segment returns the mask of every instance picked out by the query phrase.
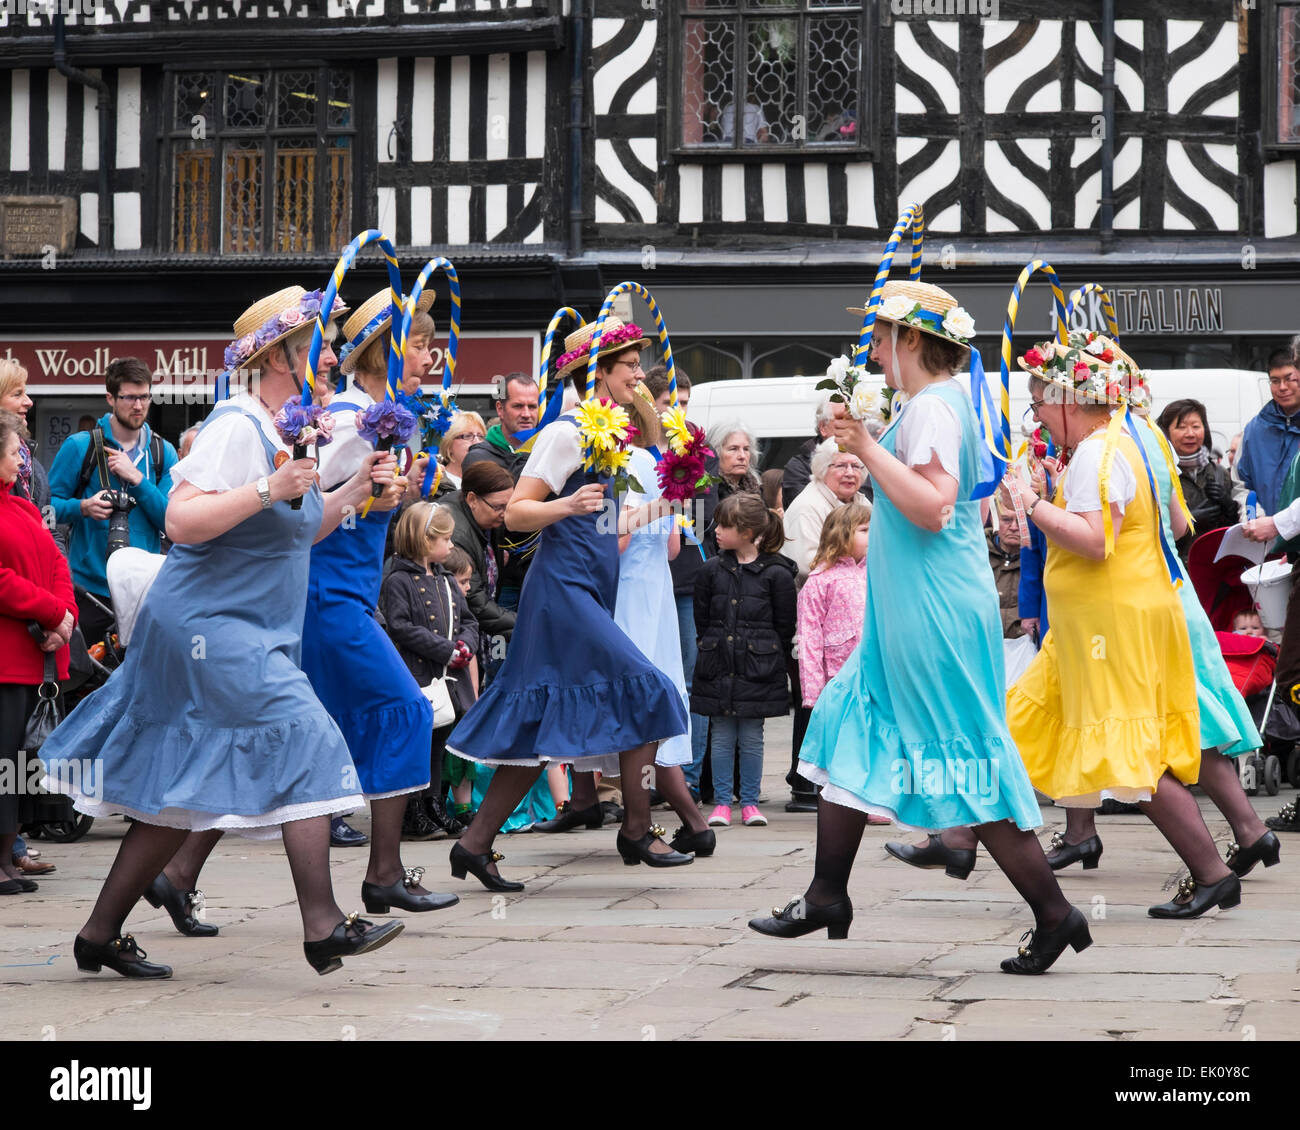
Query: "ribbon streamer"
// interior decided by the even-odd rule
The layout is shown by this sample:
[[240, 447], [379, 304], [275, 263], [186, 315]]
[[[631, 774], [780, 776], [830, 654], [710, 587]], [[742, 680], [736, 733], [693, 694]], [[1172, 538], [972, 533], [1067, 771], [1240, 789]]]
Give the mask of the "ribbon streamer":
[[861, 366], [867, 363], [876, 313], [881, 300], [881, 295], [900, 241], [910, 230], [912, 242], [912, 250], [909, 276], [912, 281], [920, 280], [924, 239], [924, 210], [920, 202], [914, 202], [900, 214], [878, 266], [871, 294], [866, 305], [858, 345], [855, 353], [854, 366]]
[[[405, 346], [418, 301], [429, 278], [437, 271], [442, 271], [446, 274], [451, 305], [447, 353], [443, 374], [442, 387], [445, 393], [449, 394], [452, 387], [458, 349], [462, 301], [458, 275], [454, 264], [444, 257], [438, 256], [428, 261], [421, 270], [410, 293], [401, 307], [403, 312], [400, 327], [396, 334], [396, 346], [399, 356], [404, 354]], [[393, 380], [390, 369], [390, 386]]]
[[[311, 406], [326, 322], [343, 279], [354, 264], [357, 256], [362, 249], [372, 243], [378, 243], [386, 258], [391, 294], [391, 304], [395, 312], [402, 306], [402, 284], [394, 247], [391, 241], [378, 229], [369, 229], [354, 238], [340, 255], [321, 300], [310, 347], [302, 392], [303, 406]], [[402, 353], [394, 333], [390, 338], [386, 399], [394, 399], [396, 384], [400, 381], [402, 365]]]

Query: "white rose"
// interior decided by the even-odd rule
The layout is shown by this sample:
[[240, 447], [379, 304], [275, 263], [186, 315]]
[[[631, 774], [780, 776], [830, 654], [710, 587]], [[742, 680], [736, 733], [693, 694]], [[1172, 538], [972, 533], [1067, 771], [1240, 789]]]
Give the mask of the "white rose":
[[1038, 346], [1038, 350], [1043, 357], [1045, 363], [1051, 361], [1056, 358], [1057, 350], [1056, 341], [1052, 340], [1044, 343]]
[[918, 305], [916, 301], [900, 295], [895, 295], [882, 302], [879, 311], [879, 316], [895, 322], [902, 322], [915, 310]]
[[848, 358], [845, 356], [841, 356], [834, 359], [830, 362], [826, 371], [827, 377], [842, 382], [850, 367]]
[[964, 340], [968, 340], [974, 336], [975, 328], [973, 317], [961, 307], [954, 307], [947, 312], [942, 323], [943, 328], [950, 336]]
[[870, 382], [862, 381], [854, 386], [849, 405], [849, 412], [852, 417], [860, 421], [869, 419], [879, 415], [879, 392]]

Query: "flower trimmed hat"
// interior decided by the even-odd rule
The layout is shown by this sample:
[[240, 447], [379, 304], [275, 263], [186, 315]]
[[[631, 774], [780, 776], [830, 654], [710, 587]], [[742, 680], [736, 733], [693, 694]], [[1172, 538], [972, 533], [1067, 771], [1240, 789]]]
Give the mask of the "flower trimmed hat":
[[[345, 374], [351, 374], [354, 370], [361, 353], [370, 341], [390, 328], [394, 314], [391, 302], [391, 290], [386, 288], [367, 299], [349, 318], [342, 328], [345, 342], [339, 352], [340, 370]], [[432, 290], [424, 289], [417, 300], [416, 307], [418, 312], [426, 312], [433, 306], [436, 296]]]
[[[612, 313], [606, 316], [597, 352], [597, 356], [634, 349], [641, 350], [648, 345], [649, 341], [636, 324], [624, 324], [620, 318]], [[581, 327], [568, 335], [564, 343], [565, 351], [557, 360], [557, 379], [562, 379], [570, 373], [587, 365], [590, 344], [598, 323], [592, 322]]]
[[[234, 339], [225, 351], [224, 360], [226, 369], [231, 372], [252, 367], [275, 345], [291, 334], [311, 324], [318, 314], [323, 293], [319, 290], [308, 292], [299, 286], [291, 286], [259, 300], [244, 311], [234, 323]], [[336, 297], [329, 318], [335, 318], [347, 312], [348, 307]]]
[[[973, 317], [959, 305], [956, 299], [941, 288], [931, 284], [908, 280], [892, 280], [885, 283], [876, 312], [876, 320], [916, 329], [921, 332], [968, 348], [975, 333]], [[851, 307], [846, 311], [864, 316], [867, 309]]]
[[1020, 368], [1032, 376], [1072, 393], [1076, 401], [1098, 404], [1117, 404], [1122, 398], [1140, 407], [1142, 398], [1149, 404], [1150, 395], [1139, 367], [1117, 344], [1103, 335], [1090, 331], [1071, 331], [1067, 347], [1054, 340], [1035, 345], [1017, 360]]

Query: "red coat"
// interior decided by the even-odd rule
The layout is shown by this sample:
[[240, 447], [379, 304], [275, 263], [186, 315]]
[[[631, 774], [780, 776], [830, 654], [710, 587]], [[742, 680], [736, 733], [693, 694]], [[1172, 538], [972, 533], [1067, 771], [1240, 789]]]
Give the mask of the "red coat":
[[[69, 568], [34, 504], [10, 494], [10, 485], [0, 484], [0, 683], [34, 685], [43, 682], [44, 654], [28, 632], [27, 624], [34, 619], [48, 631], [57, 628], [67, 612], [78, 615]], [[60, 679], [68, 678], [69, 649], [65, 646], [55, 654]]]

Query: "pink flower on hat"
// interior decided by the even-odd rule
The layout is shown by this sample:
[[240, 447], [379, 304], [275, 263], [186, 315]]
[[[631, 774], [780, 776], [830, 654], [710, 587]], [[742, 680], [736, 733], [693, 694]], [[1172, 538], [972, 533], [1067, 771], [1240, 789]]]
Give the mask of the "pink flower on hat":
[[1024, 355], [1023, 359], [1026, 365], [1036, 368], [1043, 366], [1046, 360], [1042, 353], [1036, 348], [1030, 348]]
[[1082, 362], [1076, 362], [1074, 369], [1074, 376], [1077, 382], [1088, 379], [1091, 374], [1091, 370], [1087, 364]]
[[302, 311], [296, 307], [285, 311], [280, 315], [279, 320], [282, 326], [286, 328], [299, 325], [306, 321], [306, 317]]

